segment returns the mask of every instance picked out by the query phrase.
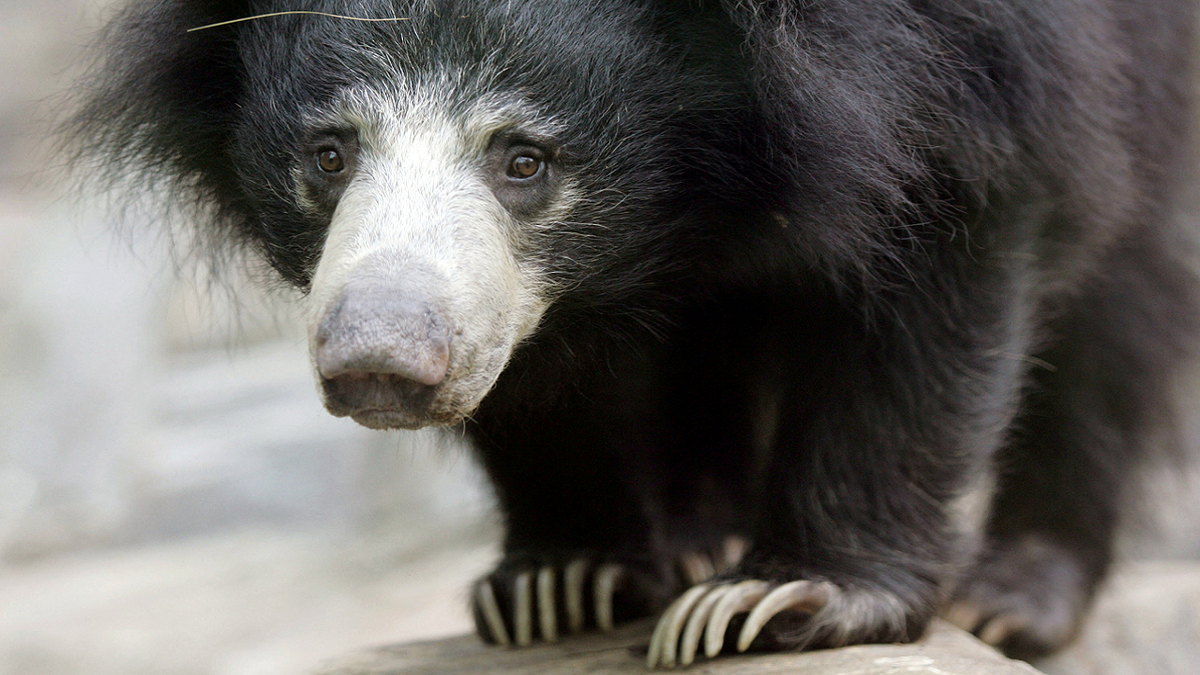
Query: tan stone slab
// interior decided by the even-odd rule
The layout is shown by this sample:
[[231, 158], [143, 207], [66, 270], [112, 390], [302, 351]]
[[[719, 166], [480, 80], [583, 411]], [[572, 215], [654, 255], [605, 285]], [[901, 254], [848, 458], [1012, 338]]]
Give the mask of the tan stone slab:
[[[557, 644], [519, 650], [485, 646], [474, 635], [388, 647], [367, 652], [319, 671], [319, 675], [616, 675], [647, 673], [644, 656], [652, 624], [644, 623], [622, 629], [609, 636], [588, 636], [563, 640]], [[695, 675], [1036, 675], [1040, 672], [1022, 662], [1009, 660], [964, 632], [938, 621], [924, 639], [911, 645], [870, 645], [803, 653], [746, 655], [699, 662], [681, 671]]]

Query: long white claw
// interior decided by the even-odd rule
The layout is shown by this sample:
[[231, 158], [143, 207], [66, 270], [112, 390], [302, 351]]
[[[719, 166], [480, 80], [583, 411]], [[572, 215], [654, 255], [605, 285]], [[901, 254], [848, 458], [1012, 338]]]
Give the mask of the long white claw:
[[1006, 615], [1002, 614], [987, 621], [978, 632], [980, 640], [997, 648], [1006, 640], [1019, 630], [1025, 627], [1026, 622], [1012, 615]]
[[558, 643], [558, 617], [554, 608], [554, 602], [557, 598], [554, 594], [554, 568], [548, 565], [538, 570], [538, 625], [541, 629], [541, 639], [551, 643]]
[[974, 631], [981, 623], [984, 615], [983, 610], [974, 605], [960, 602], [952, 605], [950, 609], [943, 614], [943, 618], [958, 627], [969, 632]]
[[703, 596], [692, 611], [683, 631], [679, 647], [679, 664], [685, 666], [689, 665], [693, 662], [700, 640], [703, 631], [713, 607], [723, 596], [729, 590], [730, 586], [717, 586]]
[[547, 642], [556, 642], [558, 638], [556, 607], [556, 569], [551, 566], [544, 566], [539, 570], [537, 578], [537, 601], [539, 613], [539, 623], [542, 639]]
[[708, 556], [695, 552], [688, 552], [681, 555], [680, 564], [686, 582], [690, 587], [711, 579], [715, 572], [713, 564]]
[[532, 644], [532, 606], [533, 602], [532, 593], [532, 572], [522, 572], [515, 577], [513, 590], [515, 611], [514, 616], [515, 641], [517, 646], [523, 647]]
[[739, 635], [737, 647], [738, 652], [745, 652], [768, 621], [781, 611], [787, 609], [796, 610], [809, 614], [814, 614], [828, 602], [828, 593], [824, 586], [810, 581], [802, 580], [786, 583], [776, 588], [760, 600], [750, 613]]
[[712, 587], [705, 585], [698, 585], [691, 588], [673, 602], [663, 614], [658, 623], [651, 640], [647, 658], [647, 667], [653, 669], [659, 664], [668, 667], [674, 666], [676, 662], [679, 637], [684, 624], [694, 606]]
[[646, 665], [647, 669], [654, 669], [659, 661], [658, 653], [661, 649], [662, 635], [664, 632], [664, 623], [675, 603], [671, 604], [656, 624], [647, 649]]
[[613, 596], [617, 585], [624, 573], [624, 569], [621, 565], [613, 564], [606, 564], [598, 568], [593, 579], [593, 589], [596, 623], [599, 630], [603, 632], [610, 632], [614, 629], [613, 606]]
[[496, 643], [502, 646], [507, 646], [511, 644], [490, 580], [483, 580], [476, 586], [476, 598], [478, 606], [488, 627], [490, 633]]
[[665, 631], [665, 625], [672, 611], [678, 602], [677, 598], [664, 612], [656, 624], [647, 649], [647, 656], [646, 663], [647, 669], [654, 669], [660, 661], [659, 653], [662, 649], [663, 635]]
[[572, 634], [582, 632], [585, 623], [584, 594], [584, 587], [589, 565], [586, 559], [576, 559], [567, 565], [564, 570], [565, 602], [569, 629]]
[[731, 619], [735, 614], [748, 611], [757, 603], [765, 597], [771, 586], [768, 582], [757, 580], [746, 580], [732, 586], [715, 606], [709, 619], [705, 636], [705, 654], [710, 658], [718, 656], [724, 644], [725, 634]]

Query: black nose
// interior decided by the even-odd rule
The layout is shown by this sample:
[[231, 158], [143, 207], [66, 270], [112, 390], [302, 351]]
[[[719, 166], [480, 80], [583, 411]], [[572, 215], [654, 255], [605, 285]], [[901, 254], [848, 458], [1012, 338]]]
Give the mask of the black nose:
[[433, 277], [415, 270], [394, 271], [378, 265], [364, 265], [344, 287], [339, 298], [326, 313], [315, 333], [314, 356], [330, 410], [336, 414], [358, 415], [364, 411], [393, 412], [406, 419], [405, 426], [417, 423], [433, 398], [433, 390], [446, 379], [450, 361], [450, 330], [429, 290], [437, 286]]

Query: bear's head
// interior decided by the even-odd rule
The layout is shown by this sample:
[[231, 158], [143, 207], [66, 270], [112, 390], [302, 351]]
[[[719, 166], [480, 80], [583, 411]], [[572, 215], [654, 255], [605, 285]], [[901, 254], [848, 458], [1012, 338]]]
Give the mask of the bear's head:
[[666, 48], [644, 9], [600, 0], [493, 2], [450, 0], [310, 4], [305, 13], [260, 16], [268, 2], [209, 1], [136, 3], [111, 26], [103, 66], [90, 84], [73, 131], [112, 173], [138, 174], [201, 207], [209, 242], [248, 245], [306, 296], [311, 359], [328, 410], [375, 428], [454, 424], [471, 413], [495, 382], [515, 351], [562, 307], [601, 316], [626, 313], [630, 297], [669, 273], [692, 235], [676, 226], [702, 209], [706, 191], [688, 176], [701, 170], [698, 148], [715, 136], [718, 111], [733, 109], [728, 88], [699, 74], [687, 55]]

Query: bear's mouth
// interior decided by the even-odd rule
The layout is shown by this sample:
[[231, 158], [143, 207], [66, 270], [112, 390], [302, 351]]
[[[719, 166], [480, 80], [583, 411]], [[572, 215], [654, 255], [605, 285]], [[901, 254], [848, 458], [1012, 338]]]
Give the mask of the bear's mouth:
[[327, 411], [338, 417], [350, 417], [356, 422], [371, 429], [416, 429], [428, 426], [447, 426], [457, 423], [464, 416], [437, 405], [442, 385], [427, 385], [393, 374], [345, 374], [330, 378], [320, 378]]

